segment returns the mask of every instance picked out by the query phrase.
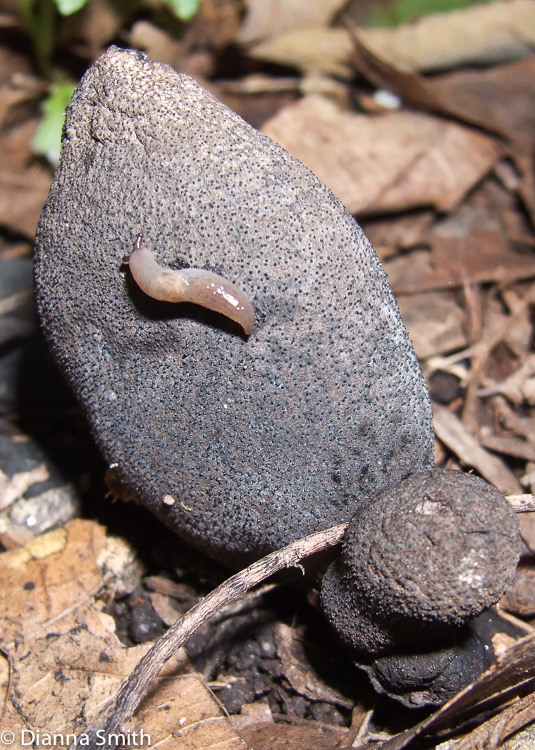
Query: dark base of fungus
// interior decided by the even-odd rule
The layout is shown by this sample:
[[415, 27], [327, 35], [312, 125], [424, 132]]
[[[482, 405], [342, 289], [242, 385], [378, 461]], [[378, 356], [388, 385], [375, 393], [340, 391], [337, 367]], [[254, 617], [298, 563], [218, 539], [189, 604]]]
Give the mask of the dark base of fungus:
[[395, 486], [378, 493], [349, 523], [341, 554], [329, 567], [322, 581], [321, 594], [322, 608], [340, 639], [356, 653], [355, 661], [365, 667], [376, 687], [410, 705], [441, 704], [472, 681], [491, 663], [492, 647], [488, 631], [483, 637], [477, 618], [500, 599], [512, 579], [517, 562], [520, 540], [516, 516], [505, 499], [494, 487], [472, 475], [439, 469], [413, 475]]
[[507, 622], [494, 610], [490, 610], [445, 639], [423, 649], [381, 657], [369, 664], [363, 663], [356, 657], [355, 664], [366, 672], [375, 690], [399, 701], [406, 706], [412, 708], [443, 704], [476, 679], [495, 662], [492, 638], [498, 633], [504, 633], [516, 638], [524, 634]]

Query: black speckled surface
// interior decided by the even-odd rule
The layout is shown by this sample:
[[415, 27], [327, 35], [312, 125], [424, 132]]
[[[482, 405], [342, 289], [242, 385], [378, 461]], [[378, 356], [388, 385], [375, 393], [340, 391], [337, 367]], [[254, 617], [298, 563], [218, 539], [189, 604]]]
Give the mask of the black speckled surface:
[[[298, 162], [239, 118], [191, 80], [139, 54], [112, 48], [87, 71], [68, 109], [61, 161], [38, 227], [35, 271], [39, 310], [46, 333], [60, 366], [83, 404], [103, 455], [153, 512], [185, 538], [224, 562], [235, 566], [311, 532], [345, 520], [368, 494], [433, 465], [433, 431], [426, 387], [380, 263], [357, 223], [325, 186]], [[252, 300], [258, 322], [248, 339], [235, 324], [205, 310], [150, 301], [130, 281], [120, 261], [141, 231], [160, 263], [172, 267], [195, 266], [212, 270], [235, 282]]]
[[436, 470], [405, 479], [397, 486], [377, 494], [374, 501], [351, 518], [341, 554], [322, 580], [322, 600], [323, 610], [343, 640], [362, 653], [379, 654], [422, 643], [437, 641], [482, 613], [503, 596], [513, 577], [520, 549], [519, 529], [515, 514], [506, 500], [494, 487], [478, 477], [458, 471]]

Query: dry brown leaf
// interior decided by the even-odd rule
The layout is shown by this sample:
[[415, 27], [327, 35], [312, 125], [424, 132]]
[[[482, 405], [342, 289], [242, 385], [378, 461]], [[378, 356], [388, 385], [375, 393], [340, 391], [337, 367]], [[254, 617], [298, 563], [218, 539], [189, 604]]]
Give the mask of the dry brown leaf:
[[463, 423], [451, 412], [447, 408], [433, 403], [434, 427], [437, 437], [451, 450], [456, 454], [463, 464], [474, 467], [488, 481], [495, 486], [504, 494], [521, 494], [521, 486], [516, 477], [502, 460], [485, 450], [474, 436], [470, 434]]
[[165, 747], [170, 750], [212, 750], [248, 750], [248, 746], [235, 729], [219, 703], [205, 685], [201, 677], [195, 673], [183, 674], [185, 669], [191, 672], [191, 667], [184, 661], [182, 667], [170, 670], [167, 664], [159, 678], [158, 685], [142, 705], [136, 717], [128, 723], [128, 731], [143, 731], [151, 737], [151, 744]]
[[488, 127], [500, 132], [506, 136], [520, 177], [520, 184], [514, 185], [515, 175], [509, 178], [511, 192], [518, 192], [531, 216], [535, 221], [535, 180], [532, 164], [532, 157], [535, 141], [535, 132], [533, 114], [535, 103], [535, 55], [525, 60], [486, 71], [460, 71], [454, 74], [435, 79], [433, 85], [434, 92], [444, 101], [448, 101], [455, 110], [468, 114], [470, 119], [486, 123]]
[[362, 224], [366, 235], [370, 240], [379, 258], [383, 261], [395, 255], [401, 250], [405, 250], [421, 244], [422, 240], [426, 235], [435, 219], [435, 214], [431, 209], [427, 209], [394, 216], [376, 217], [367, 218]]
[[353, 51], [353, 43], [347, 30], [339, 28], [328, 28], [324, 26], [316, 26], [282, 33], [276, 37], [247, 48], [247, 54], [251, 57], [272, 62], [278, 64], [297, 68], [306, 73], [317, 72], [327, 75], [331, 75], [346, 79], [352, 78], [354, 74], [351, 58]]
[[354, 702], [329, 685], [323, 682], [307, 659], [302, 639], [303, 630], [292, 628], [280, 622], [275, 631], [275, 640], [278, 655], [282, 663], [283, 674], [296, 693], [314, 701], [322, 701], [339, 705], [349, 709], [353, 708]]
[[81, 707], [84, 712], [106, 699], [118, 680], [121, 673], [128, 672], [135, 664], [143, 650], [120, 647], [116, 638], [95, 616], [88, 616], [84, 624], [75, 624], [61, 632], [52, 627], [41, 637], [18, 640], [10, 652], [13, 661], [12, 674], [12, 691], [7, 704], [2, 725], [20, 738], [23, 729], [29, 729], [35, 732], [76, 732]]
[[529, 149], [535, 138], [533, 126], [533, 112], [535, 104], [535, 55], [527, 59], [487, 70], [465, 70], [434, 78], [432, 83], [434, 92], [442, 101], [449, 102], [450, 106], [457, 112], [465, 113], [472, 120], [486, 123], [488, 127], [504, 134], [511, 142], [515, 151]]
[[535, 58], [533, 57], [486, 71], [465, 70], [435, 78], [431, 83], [418, 74], [402, 67], [379, 55], [368, 44], [366, 35], [354, 24], [348, 20], [349, 29], [355, 45], [354, 62], [359, 72], [376, 86], [396, 93], [405, 103], [429, 112], [435, 112], [499, 135], [507, 141], [521, 178], [514, 173], [507, 174], [504, 163], [500, 166], [509, 190], [520, 194], [531, 217], [535, 216], [534, 180], [531, 157], [533, 151], [534, 135], [532, 111], [535, 98]]
[[[146, 651], [147, 646], [126, 649], [113, 635], [100, 628], [94, 618], [84, 627], [78, 626], [62, 634], [51, 633], [32, 642], [31, 646], [19, 642], [13, 651], [12, 694], [4, 715], [3, 729], [13, 732], [16, 738], [28, 739], [30, 734], [22, 735], [23, 730], [41, 734], [42, 745], [44, 736], [56, 732], [64, 736], [81, 731], [86, 717], [97, 711]], [[187, 750], [216, 746], [222, 750], [246, 750], [246, 745], [236, 732], [214, 697], [197, 674], [192, 672], [184, 652], [180, 651], [164, 668], [151, 695], [142, 705], [137, 715], [122, 727], [122, 732], [131, 738], [143, 732], [146, 739], [132, 746], [151, 747], [163, 742], [167, 748]]]
[[[107, 542], [103, 528], [91, 522], [75, 521], [63, 528], [45, 535], [24, 548], [0, 554], [0, 587], [2, 650], [11, 657], [10, 681], [3, 669], [2, 695], [8, 693], [1, 730], [13, 733], [15, 740], [11, 747], [27, 746], [33, 740], [37, 746], [51, 745], [51, 733], [57, 732], [63, 739], [81, 729], [92, 712], [97, 712], [148, 649], [149, 644], [128, 649], [114, 636], [112, 619], [95, 609], [93, 595], [104, 584], [98, 564], [110, 564], [110, 556], [105, 554]], [[122, 731], [132, 739], [136, 733], [133, 746], [165, 743], [165, 748], [187, 750], [216, 746], [222, 750], [246, 750], [246, 746], [198, 675], [192, 672], [183, 650], [165, 665], [153, 690], [134, 719], [124, 726]], [[140, 731], [145, 732], [145, 740], [139, 743]], [[69, 744], [74, 739], [70, 737], [60, 744]]]
[[391, 286], [397, 295], [452, 288], [468, 284], [487, 282], [511, 282], [517, 280], [532, 278], [535, 274], [535, 260], [529, 255], [515, 252], [505, 240], [501, 233], [490, 228], [478, 227], [459, 237], [447, 237], [440, 235], [435, 231], [427, 233], [426, 239], [432, 246], [431, 250], [418, 250], [411, 253], [397, 256], [385, 262], [385, 266]]
[[242, 730], [247, 727], [268, 723], [273, 724], [273, 718], [270, 706], [266, 703], [258, 701], [248, 704], [243, 704], [239, 715], [232, 715], [231, 720], [233, 724], [243, 736]]
[[336, 748], [344, 747], [348, 735], [347, 730], [317, 726], [310, 722], [295, 726], [269, 723], [264, 723], [247, 727], [242, 730], [244, 738], [253, 750], [336, 750]]
[[180, 613], [173, 605], [173, 600], [168, 596], [154, 591], [150, 596], [151, 603], [153, 608], [165, 625], [169, 627], [180, 617]]
[[522, 460], [529, 461], [535, 461], [535, 445], [529, 443], [521, 439], [508, 434], [503, 435], [499, 435], [492, 433], [491, 428], [484, 426], [479, 432], [479, 440], [481, 445], [493, 451], [493, 452], [515, 457]]
[[338, 11], [347, 4], [347, 0], [309, 0], [305, 3], [300, 0], [246, 0], [247, 12], [237, 39], [240, 44], [247, 44], [269, 38], [293, 29], [302, 29], [312, 26], [326, 26]]
[[[178, 582], [162, 576], [146, 576], [144, 580], [144, 586], [150, 590], [182, 602], [188, 602], [190, 607], [197, 601], [198, 597], [195, 589], [191, 586], [182, 582]], [[179, 571], [179, 574], [183, 574], [183, 571]]]
[[532, 0], [511, 0], [507, 2], [498, 2], [442, 13], [425, 15], [415, 22], [402, 25], [394, 29], [370, 28], [362, 30], [366, 43], [380, 55], [403, 67], [407, 70], [427, 71], [473, 64], [486, 64], [513, 60], [530, 55], [535, 48], [535, 6]]
[[423, 360], [438, 354], [444, 354], [462, 349], [468, 344], [465, 315], [456, 298], [455, 293], [446, 291], [442, 292], [426, 292], [398, 298], [398, 305], [404, 322], [418, 358]]
[[104, 547], [104, 529], [96, 524], [75, 520], [63, 528], [48, 533], [35, 539], [28, 546], [0, 554], [0, 617], [2, 640], [4, 647], [16, 639], [31, 638], [35, 635], [42, 635], [50, 622], [66, 622], [74, 607], [88, 601], [102, 584], [102, 577], [95, 559]]
[[316, 96], [309, 96], [281, 111], [263, 126], [262, 131], [310, 168], [342, 201], [349, 211], [360, 216], [369, 213], [399, 211], [431, 205], [442, 211], [452, 210], [492, 166], [501, 152], [501, 147], [491, 138], [451, 122], [445, 122], [427, 115], [408, 112], [391, 112], [379, 115], [358, 115], [343, 111], [330, 101]]
[[[473, 63], [505, 62], [529, 55], [535, 48], [535, 13], [532, 0], [512, 0], [446, 13], [423, 16], [418, 22], [391, 29], [368, 28], [360, 30], [364, 43], [378, 56], [389, 60], [394, 64], [412, 71], [443, 69], [450, 66]], [[306, 27], [290, 30], [288, 24], [267, 14], [274, 9], [269, 5], [265, 18], [256, 20], [252, 31], [242, 29], [243, 43], [269, 34], [270, 38], [248, 49], [250, 56], [284, 65], [294, 66], [305, 71], [316, 70], [328, 74], [350, 77], [353, 55], [351, 36], [346, 28], [329, 28], [311, 17]], [[274, 34], [280, 21], [280, 33]], [[309, 4], [300, 3], [307, 11]], [[268, 5], [259, 0], [259, 5]], [[278, 11], [279, 3], [274, 6]]]
[[36, 126], [36, 122], [28, 122], [14, 130], [3, 134], [0, 139], [0, 222], [13, 232], [22, 234], [28, 237], [34, 237], [37, 223], [51, 184], [52, 174], [44, 167], [31, 161], [32, 154], [28, 148]]
[[435, 89], [434, 85], [418, 73], [398, 65], [386, 58], [382, 57], [367, 44], [367, 35], [354, 24], [348, 21], [349, 28], [355, 47], [353, 59], [356, 68], [364, 77], [378, 88], [394, 93], [407, 105], [429, 112], [435, 112], [450, 118], [475, 125], [483, 129], [494, 132], [492, 127], [483, 119], [473, 115], [469, 107], [465, 109], [458, 108], [445, 96], [440, 96]]

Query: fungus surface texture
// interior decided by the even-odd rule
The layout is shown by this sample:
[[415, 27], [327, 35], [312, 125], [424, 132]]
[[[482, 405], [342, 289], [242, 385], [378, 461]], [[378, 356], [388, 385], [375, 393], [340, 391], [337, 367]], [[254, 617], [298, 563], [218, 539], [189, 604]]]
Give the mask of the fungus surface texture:
[[[236, 566], [312, 532], [346, 520], [375, 492], [433, 464], [433, 431], [426, 387], [382, 267], [358, 224], [333, 195], [310, 171], [224, 106], [191, 79], [136, 52], [111, 48], [87, 71], [68, 108], [60, 163], [38, 228], [35, 271], [39, 311], [55, 356], [84, 408], [102, 452], [121, 482], [132, 488], [143, 503], [183, 537], [221, 561]], [[253, 304], [256, 322], [249, 338], [232, 320], [194, 305], [174, 305], [149, 299], [132, 281], [121, 261], [141, 232], [159, 264], [171, 268], [194, 267], [213, 271], [237, 285]]]
[[505, 498], [492, 486], [480, 478], [460, 472], [439, 469], [407, 478], [396, 486], [382, 491], [350, 520], [340, 557], [329, 568], [322, 582], [322, 605], [335, 630], [344, 641], [361, 653], [378, 655], [440, 640], [444, 643], [450, 635], [498, 601], [512, 580], [519, 554], [520, 540], [517, 519]]

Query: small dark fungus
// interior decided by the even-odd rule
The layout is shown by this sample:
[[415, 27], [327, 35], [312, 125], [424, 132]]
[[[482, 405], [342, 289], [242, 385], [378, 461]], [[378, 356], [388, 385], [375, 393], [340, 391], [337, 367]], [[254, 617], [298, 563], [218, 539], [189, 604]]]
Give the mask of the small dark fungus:
[[321, 605], [335, 632], [355, 652], [355, 662], [374, 662], [367, 669], [373, 679], [392, 695], [405, 694], [410, 705], [444, 701], [475, 678], [489, 664], [486, 645], [472, 629], [472, 622], [500, 599], [513, 577], [521, 547], [517, 520], [507, 501], [496, 489], [480, 478], [460, 472], [438, 470], [412, 475], [397, 485], [380, 492], [351, 518], [339, 558], [330, 565], [322, 581]]
[[401, 646], [432, 641], [451, 628], [461, 626], [490, 607], [500, 599], [514, 575], [520, 547], [520, 540], [516, 516], [503, 496], [493, 487], [480, 478], [459, 471], [437, 470], [413, 475], [397, 485], [380, 492], [351, 519], [339, 559], [331, 565], [323, 581], [322, 606], [340, 637], [360, 652], [379, 655]]

